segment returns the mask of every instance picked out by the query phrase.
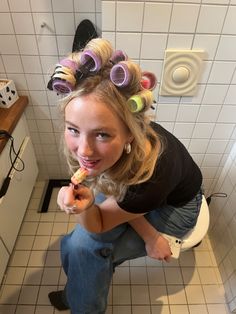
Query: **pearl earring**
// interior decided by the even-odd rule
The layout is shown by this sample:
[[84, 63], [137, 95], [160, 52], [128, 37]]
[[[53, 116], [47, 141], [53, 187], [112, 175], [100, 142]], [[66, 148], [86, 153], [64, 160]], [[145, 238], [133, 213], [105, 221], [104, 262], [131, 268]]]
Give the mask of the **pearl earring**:
[[130, 153], [132, 149], [131, 144], [130, 143], [126, 143], [124, 149], [126, 153], [126, 154], [130, 154]]

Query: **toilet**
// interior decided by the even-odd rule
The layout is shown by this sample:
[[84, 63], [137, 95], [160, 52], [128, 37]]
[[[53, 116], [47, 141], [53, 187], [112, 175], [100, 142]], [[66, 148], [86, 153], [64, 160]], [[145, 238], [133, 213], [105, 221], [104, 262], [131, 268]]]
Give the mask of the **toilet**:
[[208, 231], [210, 219], [209, 214], [209, 208], [205, 197], [203, 194], [202, 198], [202, 202], [199, 215], [195, 227], [186, 234], [182, 239], [182, 241], [181, 252], [185, 251], [195, 246], [200, 243]]

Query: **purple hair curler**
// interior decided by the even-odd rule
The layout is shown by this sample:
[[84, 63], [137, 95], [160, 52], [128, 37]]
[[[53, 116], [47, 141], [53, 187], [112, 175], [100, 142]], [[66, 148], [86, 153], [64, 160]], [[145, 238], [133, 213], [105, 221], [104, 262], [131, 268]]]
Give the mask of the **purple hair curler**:
[[121, 62], [120, 63], [113, 66], [110, 72], [110, 78], [114, 85], [121, 87], [124, 87], [128, 85], [130, 81], [131, 77], [129, 70], [126, 64]]
[[53, 90], [54, 90], [60, 94], [67, 94], [73, 91], [74, 87], [71, 83], [65, 80], [60, 79], [58, 78], [54, 78], [52, 82], [52, 86]]
[[120, 50], [116, 50], [112, 55], [111, 60], [110, 58], [110, 62], [113, 64], [116, 64], [122, 61], [126, 61], [128, 58], [128, 57], [124, 52]]
[[101, 62], [101, 58], [96, 55], [93, 51], [89, 50], [86, 50], [82, 53], [81, 58], [81, 63], [82, 67], [80, 67], [80, 68], [83, 73], [83, 68], [89, 72], [98, 72], [100, 69], [102, 65]]

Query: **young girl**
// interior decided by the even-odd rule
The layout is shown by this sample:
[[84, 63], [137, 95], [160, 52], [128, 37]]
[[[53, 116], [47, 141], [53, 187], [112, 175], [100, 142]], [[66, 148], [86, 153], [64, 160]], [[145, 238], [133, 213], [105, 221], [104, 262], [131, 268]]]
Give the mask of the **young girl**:
[[115, 267], [125, 261], [146, 255], [159, 260], [169, 261], [172, 253], [168, 242], [162, 233], [181, 238], [195, 225], [198, 216], [202, 198], [201, 190], [202, 178], [201, 172], [182, 143], [160, 125], [149, 121], [147, 112], [153, 103], [152, 90], [155, 86], [155, 77], [152, 73], [144, 72], [121, 51], [114, 52], [109, 42], [99, 37], [89, 42], [83, 51], [72, 55], [58, 65], [49, 83], [49, 88], [59, 92], [68, 94], [62, 106], [65, 126], [64, 136], [66, 157], [72, 174], [79, 168], [83, 168], [87, 175], [86, 180], [78, 185], [72, 183], [68, 186], [60, 189], [58, 196], [58, 204], [62, 210], [75, 216], [78, 223], [75, 229], [63, 238], [61, 244], [61, 254], [62, 264], [67, 277], [67, 283], [64, 291], [56, 291], [49, 294], [50, 302], [59, 310], [70, 308], [72, 314], [105, 314], [109, 287]]

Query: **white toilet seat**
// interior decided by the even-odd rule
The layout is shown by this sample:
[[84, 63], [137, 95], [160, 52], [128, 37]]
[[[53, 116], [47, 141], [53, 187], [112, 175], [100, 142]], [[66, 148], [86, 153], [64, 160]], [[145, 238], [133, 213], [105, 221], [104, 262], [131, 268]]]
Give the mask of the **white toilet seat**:
[[209, 227], [210, 219], [209, 212], [209, 208], [204, 195], [202, 197], [202, 204], [201, 206], [199, 215], [195, 227], [186, 234], [182, 239], [183, 242], [181, 247], [181, 251], [184, 251], [191, 248], [199, 243], [203, 239], [207, 232]]

